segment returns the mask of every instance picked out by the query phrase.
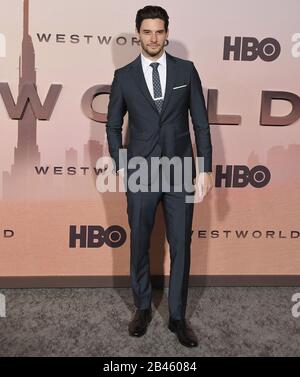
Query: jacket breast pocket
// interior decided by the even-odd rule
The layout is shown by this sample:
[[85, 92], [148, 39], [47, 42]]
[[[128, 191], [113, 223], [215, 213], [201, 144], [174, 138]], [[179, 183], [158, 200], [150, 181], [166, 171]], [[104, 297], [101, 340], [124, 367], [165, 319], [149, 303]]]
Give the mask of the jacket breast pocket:
[[176, 85], [173, 86], [172, 91], [173, 95], [183, 95], [187, 93], [189, 85], [187, 82], [186, 84]]
[[[175, 106], [179, 106], [185, 102], [187, 102], [189, 94], [189, 85], [186, 84], [186, 86], [177, 85], [173, 85], [172, 92], [172, 96], [174, 103]], [[174, 88], [175, 86], [175, 90]]]

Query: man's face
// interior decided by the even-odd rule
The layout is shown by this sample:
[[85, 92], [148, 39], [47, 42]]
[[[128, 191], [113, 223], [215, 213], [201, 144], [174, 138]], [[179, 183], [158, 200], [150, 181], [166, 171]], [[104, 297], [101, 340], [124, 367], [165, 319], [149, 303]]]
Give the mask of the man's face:
[[162, 55], [166, 39], [168, 38], [168, 32], [165, 31], [164, 25], [164, 21], [160, 19], [156, 18], [157, 19], [147, 19], [143, 20], [140, 28], [140, 32], [136, 31], [140, 40], [142, 49], [145, 56], [152, 57], [159, 57]]

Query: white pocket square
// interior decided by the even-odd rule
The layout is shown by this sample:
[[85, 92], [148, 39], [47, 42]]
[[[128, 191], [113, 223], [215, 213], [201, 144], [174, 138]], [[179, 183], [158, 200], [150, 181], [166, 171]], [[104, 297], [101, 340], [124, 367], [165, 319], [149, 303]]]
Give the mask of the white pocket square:
[[174, 91], [176, 89], [182, 88], [187, 86], [187, 84], [179, 86], [176, 87], [173, 87]]

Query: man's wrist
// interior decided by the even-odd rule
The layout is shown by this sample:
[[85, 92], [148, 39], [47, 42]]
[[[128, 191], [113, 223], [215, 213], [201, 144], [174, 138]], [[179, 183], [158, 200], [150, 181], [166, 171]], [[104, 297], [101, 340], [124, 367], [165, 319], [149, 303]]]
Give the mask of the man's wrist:
[[113, 169], [112, 172], [113, 174], [118, 176], [122, 170], [123, 172], [124, 170], [124, 168], [122, 168], [118, 170]]

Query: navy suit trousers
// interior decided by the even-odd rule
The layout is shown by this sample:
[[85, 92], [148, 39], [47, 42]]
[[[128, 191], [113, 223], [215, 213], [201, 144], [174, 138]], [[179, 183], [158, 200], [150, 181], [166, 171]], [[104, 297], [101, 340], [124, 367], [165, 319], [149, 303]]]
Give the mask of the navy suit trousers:
[[[152, 291], [150, 277], [150, 269], [149, 256], [150, 242], [157, 206], [161, 200], [164, 216], [166, 228], [166, 236], [169, 244], [171, 265], [170, 266], [170, 275], [168, 296], [169, 314], [172, 319], [181, 319], [185, 318], [188, 290], [189, 273], [190, 269], [191, 237], [194, 203], [186, 203], [185, 198], [187, 194], [185, 191], [177, 192], [171, 189], [170, 192], [164, 191], [159, 183], [159, 192], [143, 191], [132, 192], [134, 191], [126, 190], [127, 204], [127, 211], [130, 230], [130, 275], [134, 301], [135, 306], [139, 309], [151, 308]], [[160, 167], [157, 179], [162, 180], [162, 169]], [[194, 195], [194, 192], [188, 192], [188, 195]]]

